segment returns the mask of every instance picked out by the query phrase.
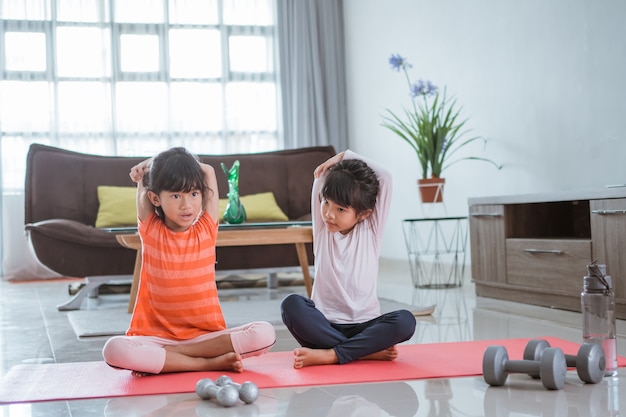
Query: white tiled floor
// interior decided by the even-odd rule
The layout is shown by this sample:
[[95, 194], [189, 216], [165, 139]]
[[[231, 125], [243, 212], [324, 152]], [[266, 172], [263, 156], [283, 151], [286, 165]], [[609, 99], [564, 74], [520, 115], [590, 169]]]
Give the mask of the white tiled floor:
[[[194, 394], [167, 395], [0, 405], [0, 417], [52, 416], [152, 416], [342, 416], [618, 416], [620, 405], [626, 409], [626, 384], [619, 382], [626, 372], [621, 368], [617, 378], [605, 378], [599, 385], [582, 384], [574, 371], [569, 371], [563, 390], [549, 391], [538, 381], [523, 375], [510, 375], [504, 387], [488, 387], [480, 377], [399, 381], [386, 383], [323, 386], [261, 390], [259, 399], [254, 404], [224, 408], [211, 401], [202, 401]], [[543, 308], [476, 297], [468, 276], [462, 288], [435, 290], [416, 289], [412, 286], [407, 263], [399, 261], [382, 261], [379, 296], [415, 305], [438, 304], [433, 316], [419, 318], [415, 334], [409, 343], [423, 343], [548, 336], [581, 342], [580, 313]], [[56, 305], [66, 300], [68, 282], [51, 281], [16, 284], [1, 281], [0, 286], [0, 369], [3, 375], [14, 365], [25, 363], [67, 362], [101, 360], [100, 350], [106, 338], [76, 339], [65, 313], [56, 311]], [[261, 288], [253, 290], [224, 290], [223, 295], [231, 298], [242, 292], [260, 299], [281, 297], [290, 291], [303, 289], [282, 287], [276, 290]], [[277, 326], [278, 341], [274, 350], [291, 350], [297, 345], [283, 326]], [[104, 296], [99, 300], [87, 300], [82, 308], [96, 308], [103, 302], [124, 304], [128, 296]], [[618, 354], [626, 357], [626, 322], [619, 320]]]

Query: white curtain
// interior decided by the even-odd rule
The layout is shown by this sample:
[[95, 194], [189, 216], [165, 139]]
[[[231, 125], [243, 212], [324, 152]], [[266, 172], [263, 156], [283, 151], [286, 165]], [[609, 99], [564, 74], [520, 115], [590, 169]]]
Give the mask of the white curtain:
[[326, 145], [333, 145], [338, 151], [348, 148], [347, 104], [343, 17], [343, 0], [277, 0], [277, 12], [281, 94], [283, 105], [284, 140], [287, 147]]

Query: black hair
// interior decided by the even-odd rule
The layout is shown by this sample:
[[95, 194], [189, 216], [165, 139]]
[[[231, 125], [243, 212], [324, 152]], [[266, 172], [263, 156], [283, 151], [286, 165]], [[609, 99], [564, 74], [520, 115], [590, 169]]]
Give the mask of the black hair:
[[357, 159], [349, 159], [341, 161], [330, 168], [326, 175], [324, 184], [321, 193], [321, 197], [332, 201], [340, 206], [353, 208], [358, 214], [369, 209], [373, 209], [376, 203], [379, 190], [379, 181], [375, 173], [364, 161]]
[[[163, 191], [176, 192], [189, 192], [193, 190], [199, 190], [203, 197], [203, 202], [207, 199], [210, 191], [208, 185], [205, 180], [204, 172], [200, 166], [198, 158], [183, 147], [175, 147], [160, 153], [154, 157], [151, 163], [149, 171], [144, 175], [143, 180], [144, 187], [148, 190], [158, 195]], [[156, 207], [157, 213], [162, 220], [164, 215], [161, 207]]]

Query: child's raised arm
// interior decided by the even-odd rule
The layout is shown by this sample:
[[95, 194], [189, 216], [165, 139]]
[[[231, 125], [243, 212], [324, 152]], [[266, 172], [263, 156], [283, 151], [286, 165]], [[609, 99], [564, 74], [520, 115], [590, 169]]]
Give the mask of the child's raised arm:
[[215, 172], [214, 168], [210, 165], [204, 163], [200, 163], [202, 169], [205, 177], [205, 181], [208, 186], [209, 190], [204, 202], [203, 203], [203, 210], [207, 212], [215, 221], [219, 221], [219, 197], [218, 186]]
[[342, 160], [345, 154], [345, 151], [342, 151], [318, 166], [314, 171], [314, 178], [319, 178], [323, 176], [328, 169], [335, 165]]
[[143, 222], [153, 210], [153, 206], [148, 196], [148, 193], [144, 185], [143, 177], [149, 171], [152, 158], [150, 158], [132, 167], [129, 174], [131, 180], [137, 184], [137, 198], [136, 202], [138, 218]]

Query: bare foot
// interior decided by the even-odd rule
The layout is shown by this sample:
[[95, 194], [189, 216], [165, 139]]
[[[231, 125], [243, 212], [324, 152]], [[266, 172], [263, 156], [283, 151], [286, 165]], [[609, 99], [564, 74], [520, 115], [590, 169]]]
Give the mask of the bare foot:
[[365, 356], [359, 359], [364, 360], [377, 360], [390, 361], [395, 360], [398, 356], [398, 352], [395, 346], [391, 347]]
[[313, 349], [301, 347], [294, 350], [294, 368], [298, 369], [306, 366], [321, 365], [334, 364], [338, 363], [338, 359], [334, 350], [335, 349]]
[[237, 353], [233, 352], [229, 352], [214, 358], [205, 358], [206, 364], [202, 370], [207, 371], [226, 371], [243, 372], [243, 364], [241, 356]]
[[224, 353], [215, 357], [190, 357], [182, 354], [174, 353], [169, 350], [166, 356], [166, 360], [161, 373], [183, 372], [190, 371], [226, 371], [243, 372], [243, 364], [241, 356], [237, 353], [233, 352]]

